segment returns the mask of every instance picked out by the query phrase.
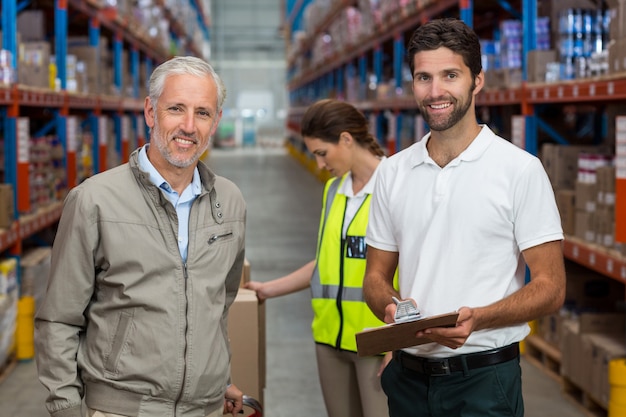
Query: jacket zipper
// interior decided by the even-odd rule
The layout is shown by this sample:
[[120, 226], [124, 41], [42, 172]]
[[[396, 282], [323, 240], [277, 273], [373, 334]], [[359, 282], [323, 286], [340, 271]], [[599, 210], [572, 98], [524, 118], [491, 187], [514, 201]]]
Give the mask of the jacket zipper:
[[188, 314], [187, 286], [188, 275], [187, 263], [183, 261], [184, 289], [185, 297], [186, 301], [185, 306], [185, 327], [184, 331], [185, 339], [185, 346], [183, 354], [183, 369], [181, 385], [180, 391], [174, 408], [174, 412], [176, 415], [176, 409], [177, 405], [181, 400], [183, 396], [186, 378], [187, 368], [187, 352], [188, 342], [187, 338], [188, 322], [187, 318]]
[[208, 243], [210, 245], [217, 241], [217, 240], [228, 237], [233, 235], [233, 232], [226, 232], [228, 233], [220, 234], [214, 234], [209, 238]]

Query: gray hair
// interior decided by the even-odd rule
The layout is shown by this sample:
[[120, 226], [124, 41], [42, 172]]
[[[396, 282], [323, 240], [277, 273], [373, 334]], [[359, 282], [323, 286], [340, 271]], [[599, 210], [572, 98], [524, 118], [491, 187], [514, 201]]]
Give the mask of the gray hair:
[[226, 89], [221, 79], [210, 64], [199, 58], [191, 56], [176, 56], [155, 68], [150, 77], [149, 84], [149, 95], [152, 106], [155, 106], [163, 91], [165, 79], [169, 76], [187, 74], [200, 77], [209, 76], [214, 80], [217, 90], [217, 108], [218, 114], [222, 109], [223, 104], [226, 97]]

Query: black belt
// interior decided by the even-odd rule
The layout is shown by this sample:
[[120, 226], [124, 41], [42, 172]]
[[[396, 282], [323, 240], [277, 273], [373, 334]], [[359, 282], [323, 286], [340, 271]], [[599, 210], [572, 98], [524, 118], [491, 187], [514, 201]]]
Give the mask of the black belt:
[[453, 372], [468, 370], [494, 365], [512, 360], [519, 357], [519, 344], [515, 343], [508, 346], [487, 351], [437, 359], [420, 357], [409, 354], [403, 351], [394, 351], [393, 356], [394, 360], [398, 361], [402, 367], [429, 376], [449, 375]]

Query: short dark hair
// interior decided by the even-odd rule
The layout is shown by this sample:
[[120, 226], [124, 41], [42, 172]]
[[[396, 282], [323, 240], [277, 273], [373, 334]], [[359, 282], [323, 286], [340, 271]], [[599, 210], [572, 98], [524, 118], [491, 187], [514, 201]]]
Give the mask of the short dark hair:
[[481, 51], [480, 41], [477, 35], [469, 26], [459, 19], [451, 18], [444, 18], [430, 21], [418, 27], [412, 35], [408, 43], [407, 50], [407, 59], [412, 75], [414, 72], [414, 58], [417, 53], [423, 51], [431, 51], [443, 47], [447, 48], [457, 54], [461, 55], [465, 64], [470, 70], [474, 78], [479, 75], [482, 70]]

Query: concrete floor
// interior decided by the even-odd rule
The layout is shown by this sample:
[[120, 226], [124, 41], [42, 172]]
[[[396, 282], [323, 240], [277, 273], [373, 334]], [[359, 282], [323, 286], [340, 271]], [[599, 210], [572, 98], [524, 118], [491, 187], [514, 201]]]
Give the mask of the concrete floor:
[[[209, 159], [210, 165], [220, 174], [229, 178], [239, 185], [248, 203], [247, 257], [251, 264], [251, 276], [253, 280], [265, 281], [285, 274], [297, 268], [314, 257], [323, 185], [280, 148], [264, 149], [250, 148], [238, 150], [213, 150]], [[267, 372], [265, 398], [265, 417], [305, 416], [324, 417], [325, 413], [318, 378], [310, 326], [312, 318], [309, 293], [305, 291], [266, 302]], [[560, 383], [523, 358], [522, 362], [526, 417], [583, 417], [588, 415], [580, 406], [564, 396]], [[6, 377], [0, 377], [0, 417], [48, 417], [43, 404], [46, 393], [36, 378], [36, 365], [32, 361], [18, 364]]]

